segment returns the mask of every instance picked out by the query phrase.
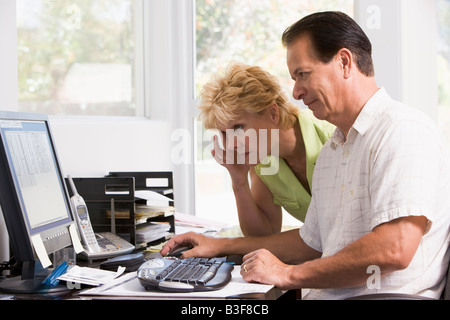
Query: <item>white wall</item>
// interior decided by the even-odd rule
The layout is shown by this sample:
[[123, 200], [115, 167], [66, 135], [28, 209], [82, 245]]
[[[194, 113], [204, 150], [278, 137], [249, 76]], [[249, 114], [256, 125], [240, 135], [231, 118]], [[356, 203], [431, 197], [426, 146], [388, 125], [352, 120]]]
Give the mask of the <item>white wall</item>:
[[420, 109], [429, 115], [432, 119], [437, 120], [438, 106], [437, 75], [436, 57], [437, 53], [437, 24], [436, 1], [427, 0], [355, 0], [355, 17], [372, 42], [376, 77], [379, 86], [383, 86], [392, 97], [409, 105]]
[[436, 1], [426, 0], [414, 0], [414, 5], [411, 5], [411, 0], [402, 0], [401, 14], [403, 35], [402, 40], [403, 56], [402, 54], [403, 72], [403, 79], [402, 77], [404, 102], [421, 110], [428, 114], [431, 118], [437, 121], [438, 115], [438, 87], [437, 64], [437, 55], [438, 29]]
[[76, 118], [68, 118], [50, 117], [52, 130], [63, 171], [75, 177], [101, 177], [112, 171], [172, 171], [172, 165], [170, 151], [170, 132], [168, 123], [163, 121], [154, 121], [138, 118]]
[[[16, 111], [18, 107], [18, 90], [17, 81], [18, 77], [17, 64], [17, 46], [16, 21], [16, 6], [15, 1], [4, 0], [0, 0], [0, 86], [0, 110]], [[0, 262], [9, 260], [9, 245], [8, 236], [2, 213], [0, 207]]]
[[16, 16], [16, 6], [15, 1], [0, 0], [0, 81], [0, 110], [16, 111], [18, 107], [18, 92], [17, 49]]

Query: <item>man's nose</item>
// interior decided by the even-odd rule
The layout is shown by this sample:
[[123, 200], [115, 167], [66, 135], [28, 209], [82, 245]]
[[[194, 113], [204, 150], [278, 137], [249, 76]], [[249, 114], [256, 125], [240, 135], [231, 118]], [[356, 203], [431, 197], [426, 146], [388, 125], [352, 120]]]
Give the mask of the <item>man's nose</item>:
[[296, 100], [302, 100], [304, 95], [306, 92], [305, 88], [301, 85], [297, 83], [294, 85], [293, 92], [293, 98]]

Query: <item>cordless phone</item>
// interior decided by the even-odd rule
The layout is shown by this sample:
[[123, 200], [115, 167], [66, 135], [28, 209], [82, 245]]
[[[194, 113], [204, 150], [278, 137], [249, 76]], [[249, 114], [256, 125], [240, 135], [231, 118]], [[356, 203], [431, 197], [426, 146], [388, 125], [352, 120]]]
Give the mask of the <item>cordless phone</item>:
[[71, 202], [73, 211], [76, 217], [76, 221], [78, 225], [81, 238], [83, 245], [87, 251], [94, 253], [100, 252], [101, 250], [99, 246], [91, 224], [86, 204], [83, 198], [79, 195], [71, 176], [68, 176], [68, 180], [74, 196], [71, 197]]
[[69, 174], [68, 179], [73, 195], [71, 198], [72, 209], [76, 220], [81, 237], [81, 241], [85, 250], [80, 254], [90, 260], [102, 259], [130, 253], [135, 249], [135, 246], [115, 234], [107, 232], [97, 233], [99, 234], [94, 233], [89, 216], [87, 206], [83, 198], [79, 194], [71, 177]]

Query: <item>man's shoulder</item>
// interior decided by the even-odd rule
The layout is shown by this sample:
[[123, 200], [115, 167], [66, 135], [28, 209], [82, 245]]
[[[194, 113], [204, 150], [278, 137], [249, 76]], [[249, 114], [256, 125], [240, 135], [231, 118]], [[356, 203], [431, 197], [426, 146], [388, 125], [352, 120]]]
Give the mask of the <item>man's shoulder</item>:
[[428, 135], [431, 137], [437, 137], [441, 136], [437, 124], [424, 112], [416, 108], [398, 102], [386, 109], [384, 114], [380, 115], [381, 116], [378, 120], [379, 124], [384, 124], [389, 127], [386, 128], [400, 133], [417, 135], [418, 133]]

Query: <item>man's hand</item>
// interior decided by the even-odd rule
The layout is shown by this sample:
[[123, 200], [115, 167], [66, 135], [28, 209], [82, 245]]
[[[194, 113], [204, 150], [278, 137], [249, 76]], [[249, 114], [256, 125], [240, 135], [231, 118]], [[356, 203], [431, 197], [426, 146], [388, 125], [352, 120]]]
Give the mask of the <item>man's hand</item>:
[[173, 237], [162, 249], [160, 253], [163, 257], [168, 254], [172, 251], [179, 248], [184, 247], [192, 247], [192, 249], [184, 252], [181, 257], [184, 259], [192, 257], [197, 257], [210, 258], [215, 257], [221, 254], [220, 250], [218, 246], [220, 239], [211, 238], [197, 233], [190, 232], [185, 234], [184, 234]]
[[244, 280], [248, 282], [255, 282], [274, 285], [278, 288], [284, 290], [291, 289], [289, 285], [289, 275], [292, 270], [292, 266], [283, 263], [269, 251], [265, 249], [261, 249], [250, 253], [248, 255], [244, 256], [241, 268], [241, 274]]

